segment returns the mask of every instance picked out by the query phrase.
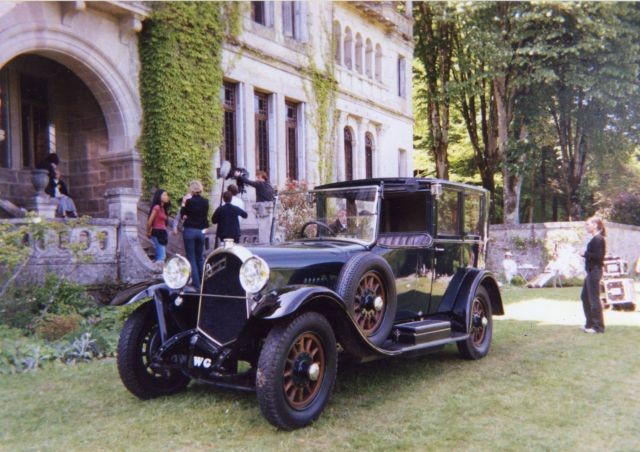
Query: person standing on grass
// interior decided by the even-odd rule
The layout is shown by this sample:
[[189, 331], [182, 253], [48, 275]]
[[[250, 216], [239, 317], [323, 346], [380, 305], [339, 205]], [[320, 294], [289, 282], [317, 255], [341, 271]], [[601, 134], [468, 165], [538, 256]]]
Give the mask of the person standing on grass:
[[184, 207], [179, 212], [184, 219], [183, 228], [183, 238], [186, 257], [192, 268], [192, 279], [193, 285], [200, 290], [204, 261], [204, 250], [205, 236], [204, 232], [209, 226], [208, 219], [209, 201], [201, 196], [203, 189], [202, 184], [198, 181], [192, 181], [189, 185], [190, 193], [183, 198]]
[[581, 295], [586, 321], [583, 331], [590, 334], [600, 333], [604, 333], [605, 330], [602, 305], [600, 298], [600, 283], [603, 272], [604, 258], [606, 250], [606, 246], [605, 239], [606, 233], [603, 221], [597, 217], [592, 217], [585, 221], [585, 229], [592, 237], [587, 246], [586, 250], [582, 255], [585, 259], [585, 266], [586, 274]]
[[158, 189], [153, 196], [152, 203], [147, 224], [147, 235], [153, 242], [155, 249], [155, 263], [164, 263], [166, 256], [166, 247], [168, 243], [168, 235], [167, 231], [168, 217], [168, 211], [170, 207], [169, 196], [167, 191], [162, 189]]

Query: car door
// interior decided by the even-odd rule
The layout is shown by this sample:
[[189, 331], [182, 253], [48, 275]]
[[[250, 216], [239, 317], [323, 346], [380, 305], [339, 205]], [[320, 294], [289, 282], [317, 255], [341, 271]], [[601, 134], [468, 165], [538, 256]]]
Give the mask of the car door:
[[459, 268], [466, 266], [463, 257], [462, 216], [462, 190], [456, 187], [443, 186], [441, 194], [437, 196], [434, 204], [435, 232], [433, 251], [433, 272], [429, 313], [436, 313], [450, 281]]

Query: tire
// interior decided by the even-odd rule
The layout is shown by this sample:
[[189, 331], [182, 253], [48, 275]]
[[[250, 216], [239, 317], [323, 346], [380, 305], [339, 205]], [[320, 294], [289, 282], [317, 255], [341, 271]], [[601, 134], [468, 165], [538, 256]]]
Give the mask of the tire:
[[[289, 322], [277, 325], [268, 334], [259, 358], [256, 376], [256, 393], [262, 413], [271, 424], [283, 430], [291, 430], [303, 427], [318, 419], [329, 399], [334, 387], [337, 370], [337, 351], [335, 337], [331, 326], [324, 316], [314, 312], [307, 312]], [[310, 374], [315, 364], [317, 373], [314, 380]]]
[[470, 335], [466, 340], [457, 342], [458, 349], [462, 356], [467, 359], [476, 360], [482, 358], [488, 354], [491, 345], [493, 325], [490, 298], [484, 287], [479, 286], [473, 298], [470, 308], [471, 309], [469, 331]]
[[173, 370], [160, 373], [151, 369], [150, 365], [152, 357], [160, 344], [160, 338], [154, 302], [147, 302], [135, 310], [129, 317], [125, 323], [120, 336], [117, 353], [117, 364], [121, 380], [127, 389], [140, 399], [147, 399], [174, 394], [183, 390], [188, 384], [190, 379], [179, 371]]
[[[345, 302], [350, 314], [363, 333], [375, 346], [380, 346], [388, 337], [393, 326], [397, 309], [397, 304], [395, 286], [395, 278], [389, 265], [382, 257], [369, 253], [353, 256], [343, 267], [338, 278], [336, 291]], [[382, 301], [382, 305], [379, 310], [375, 305], [377, 301]]]

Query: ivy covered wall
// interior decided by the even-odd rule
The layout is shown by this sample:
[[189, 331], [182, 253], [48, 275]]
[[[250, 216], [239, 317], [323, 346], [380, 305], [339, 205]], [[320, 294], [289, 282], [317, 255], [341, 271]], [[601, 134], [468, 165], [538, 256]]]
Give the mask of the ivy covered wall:
[[223, 43], [228, 33], [238, 34], [240, 10], [238, 2], [157, 2], [149, 18], [144, 23], [139, 42], [141, 64], [140, 86], [143, 115], [142, 133], [138, 146], [143, 162], [143, 185], [146, 196], [154, 188], [161, 187], [169, 192], [175, 209], [191, 180], [198, 179], [204, 184], [206, 191], [211, 187], [213, 158], [221, 142], [223, 121], [220, 89], [223, 79], [221, 64]]

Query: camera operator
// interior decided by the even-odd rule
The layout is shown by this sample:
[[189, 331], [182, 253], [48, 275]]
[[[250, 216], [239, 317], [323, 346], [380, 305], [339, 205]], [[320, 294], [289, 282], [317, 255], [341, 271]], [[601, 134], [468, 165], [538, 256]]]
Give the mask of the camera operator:
[[272, 202], [274, 199], [274, 192], [273, 187], [269, 184], [267, 173], [261, 170], [256, 172], [256, 180], [252, 181], [247, 178], [247, 173], [238, 169], [234, 172], [234, 176], [238, 182], [239, 186], [246, 184], [255, 188], [256, 192], [256, 202]]

